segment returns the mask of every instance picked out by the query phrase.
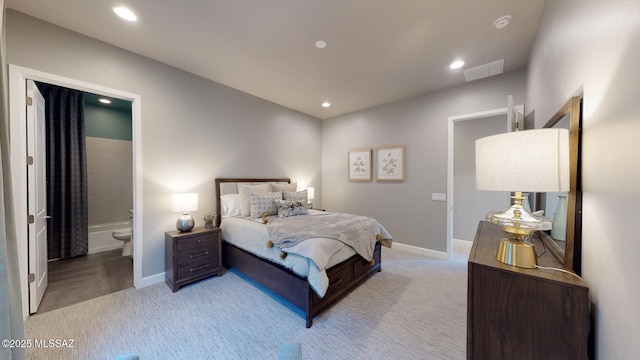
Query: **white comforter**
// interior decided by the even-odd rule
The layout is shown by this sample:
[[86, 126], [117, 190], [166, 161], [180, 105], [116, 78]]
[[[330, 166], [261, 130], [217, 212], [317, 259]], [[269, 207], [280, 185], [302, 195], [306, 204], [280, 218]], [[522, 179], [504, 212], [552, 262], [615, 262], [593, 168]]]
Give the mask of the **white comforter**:
[[[253, 219], [237, 217], [228, 217], [223, 219], [221, 226], [223, 239], [228, 242], [253, 254], [279, 264], [291, 270], [298, 275], [307, 278], [312, 289], [321, 297], [325, 295], [329, 285], [329, 280], [325, 270], [347, 259], [357, 253], [352, 248], [337, 240], [324, 238], [312, 238], [282, 250], [290, 254], [284, 259], [279, 258], [281, 249], [277, 247], [267, 247], [269, 236], [266, 225], [263, 224], [262, 219]], [[312, 210], [308, 214], [300, 216], [322, 216], [329, 213]], [[390, 239], [386, 229], [380, 225], [381, 230]]]

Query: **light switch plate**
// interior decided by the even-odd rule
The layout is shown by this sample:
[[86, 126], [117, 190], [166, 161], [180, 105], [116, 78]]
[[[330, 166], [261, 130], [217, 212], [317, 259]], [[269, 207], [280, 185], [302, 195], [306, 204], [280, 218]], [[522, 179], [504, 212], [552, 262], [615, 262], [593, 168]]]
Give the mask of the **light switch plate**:
[[435, 201], [440, 201], [445, 202], [446, 200], [446, 194], [442, 193], [432, 193], [432, 200]]

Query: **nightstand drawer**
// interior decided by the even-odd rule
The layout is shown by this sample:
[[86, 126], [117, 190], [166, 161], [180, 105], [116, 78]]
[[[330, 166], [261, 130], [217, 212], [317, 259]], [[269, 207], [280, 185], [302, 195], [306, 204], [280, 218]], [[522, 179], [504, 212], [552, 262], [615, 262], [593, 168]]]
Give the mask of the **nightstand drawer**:
[[208, 259], [201, 259], [205, 261], [198, 261], [184, 266], [178, 267], [177, 276], [177, 280], [181, 280], [202, 275], [212, 271], [216, 266], [216, 264]]
[[209, 246], [213, 246], [215, 243], [215, 238], [211, 236], [205, 236], [201, 235], [181, 238], [177, 243], [176, 248], [179, 253], [183, 251], [195, 248], [199, 248]]
[[217, 263], [219, 255], [216, 247], [212, 245], [210, 246], [204, 246], [196, 248], [178, 252], [176, 261], [180, 266], [197, 262], [204, 258], [205, 259], [210, 259]]

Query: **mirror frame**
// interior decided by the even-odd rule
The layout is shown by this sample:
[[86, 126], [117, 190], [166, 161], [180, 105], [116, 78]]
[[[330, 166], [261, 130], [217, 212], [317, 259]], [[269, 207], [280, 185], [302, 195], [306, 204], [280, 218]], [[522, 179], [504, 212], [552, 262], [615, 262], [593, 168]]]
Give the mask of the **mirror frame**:
[[[570, 150], [570, 189], [567, 194], [567, 217], [565, 250], [561, 249], [546, 232], [541, 232], [541, 237], [545, 246], [563, 265], [567, 269], [572, 270], [579, 275], [581, 272], [581, 238], [582, 202], [581, 181], [580, 177], [581, 171], [581, 151], [580, 153], [582, 100], [580, 96], [574, 96], [542, 127], [547, 128], [552, 127], [562, 119], [565, 115], [570, 114], [569, 144]], [[538, 207], [541, 202], [540, 192], [536, 196], [536, 203]]]

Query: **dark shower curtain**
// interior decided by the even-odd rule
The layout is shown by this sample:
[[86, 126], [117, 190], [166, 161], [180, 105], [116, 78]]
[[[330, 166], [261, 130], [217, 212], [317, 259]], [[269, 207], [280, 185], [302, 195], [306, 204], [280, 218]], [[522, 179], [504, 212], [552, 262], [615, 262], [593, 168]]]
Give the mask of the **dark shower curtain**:
[[88, 248], [87, 178], [86, 173], [86, 154], [84, 108], [84, 93], [79, 91], [49, 84], [37, 83], [38, 87], [46, 100], [47, 176], [47, 203], [48, 213], [51, 217], [48, 224], [47, 238], [49, 259], [63, 259], [86, 255]]

